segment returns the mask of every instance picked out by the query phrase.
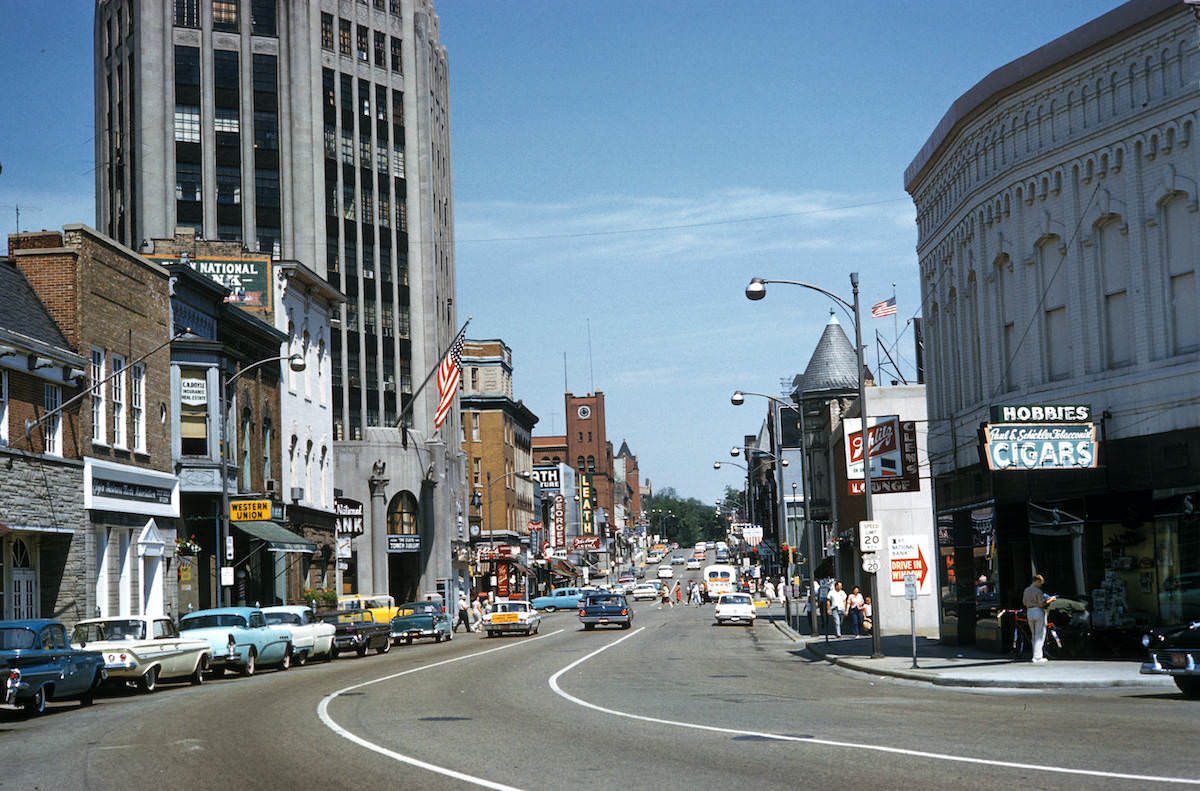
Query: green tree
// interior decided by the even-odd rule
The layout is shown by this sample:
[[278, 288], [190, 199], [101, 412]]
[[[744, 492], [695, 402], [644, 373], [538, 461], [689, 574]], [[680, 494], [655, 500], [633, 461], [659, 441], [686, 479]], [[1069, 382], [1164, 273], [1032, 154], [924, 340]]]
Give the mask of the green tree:
[[713, 505], [703, 503], [695, 498], [681, 498], [673, 488], [666, 487], [657, 491], [643, 506], [649, 518], [650, 526], [649, 532], [658, 534], [668, 541], [677, 542], [681, 547], [694, 546], [697, 541], [724, 539], [727, 531], [727, 524], [724, 518]]

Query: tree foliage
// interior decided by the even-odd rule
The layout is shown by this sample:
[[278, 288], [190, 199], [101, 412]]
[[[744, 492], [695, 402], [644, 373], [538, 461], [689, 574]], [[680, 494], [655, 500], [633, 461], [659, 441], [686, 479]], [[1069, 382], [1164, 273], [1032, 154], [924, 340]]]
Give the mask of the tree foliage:
[[680, 498], [674, 488], [666, 487], [659, 490], [646, 502], [642, 504], [650, 523], [649, 534], [657, 533], [668, 541], [675, 541], [682, 547], [694, 546], [700, 540], [710, 541], [725, 539], [727, 532], [727, 522], [725, 517], [713, 504], [706, 504], [695, 498]]

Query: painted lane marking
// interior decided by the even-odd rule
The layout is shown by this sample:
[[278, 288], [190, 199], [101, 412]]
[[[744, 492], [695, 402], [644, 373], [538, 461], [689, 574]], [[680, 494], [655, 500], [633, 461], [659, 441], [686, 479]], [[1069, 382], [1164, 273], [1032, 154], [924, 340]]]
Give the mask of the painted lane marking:
[[387, 681], [420, 671], [434, 668], [520, 646], [561, 633], [563, 628], [533, 638], [428, 664], [343, 688], [326, 696], [318, 705], [317, 712], [322, 722], [336, 734], [360, 746], [384, 756], [431, 772], [498, 791], [522, 791], [518, 788], [498, 783], [426, 762], [419, 759], [396, 752], [357, 736], [336, 723], [328, 713], [329, 702], [342, 694], [371, 685]]
[[756, 737], [761, 739], [812, 744], [840, 748], [868, 750], [884, 753], [952, 762], [1072, 775], [1146, 782], [1200, 785], [1200, 779], [1136, 774], [1051, 766], [960, 756], [857, 742], [852, 743], [813, 737], [802, 737], [766, 732], [744, 730], [671, 720], [619, 711], [594, 704], [567, 693], [559, 685], [558, 680], [566, 673], [599, 654], [633, 637], [646, 628], [640, 628], [574, 661], [551, 676], [548, 683], [553, 692], [573, 703], [592, 710], [616, 716], [650, 723], [745, 737]]

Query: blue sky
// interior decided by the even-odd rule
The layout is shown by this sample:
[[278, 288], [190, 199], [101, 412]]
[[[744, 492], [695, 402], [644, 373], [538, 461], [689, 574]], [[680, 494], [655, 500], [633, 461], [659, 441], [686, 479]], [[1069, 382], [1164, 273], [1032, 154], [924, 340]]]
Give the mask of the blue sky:
[[[776, 285], [761, 302], [746, 301], [743, 290], [751, 276], [810, 281], [849, 297], [849, 271], [860, 271], [865, 305], [889, 297], [896, 282], [901, 325], [920, 310], [912, 205], [902, 187], [902, 173], [952, 102], [988, 72], [1119, 5], [1115, 0], [1009, 0], [1003, 3], [934, 0], [881, 4], [757, 0], [743, 3], [661, 0], [631, 2], [442, 0], [435, 3], [449, 56], [459, 314], [473, 316], [470, 337], [503, 338], [514, 350], [514, 391], [540, 418], [535, 434], [562, 433], [564, 364], [571, 392], [605, 391], [613, 448], [626, 439], [653, 485], [711, 501], [728, 485], [740, 486], [740, 469], [712, 469], [745, 434], [758, 432], [767, 405], [761, 398], [735, 408], [727, 400], [735, 388], [780, 395], [780, 382], [803, 370], [828, 316], [829, 300], [805, 289]], [[13, 232], [17, 204], [24, 229], [94, 221], [91, 2], [0, 0], [0, 236]], [[893, 336], [894, 321], [866, 319], [865, 336]], [[905, 334], [898, 348], [911, 361], [911, 334]]]

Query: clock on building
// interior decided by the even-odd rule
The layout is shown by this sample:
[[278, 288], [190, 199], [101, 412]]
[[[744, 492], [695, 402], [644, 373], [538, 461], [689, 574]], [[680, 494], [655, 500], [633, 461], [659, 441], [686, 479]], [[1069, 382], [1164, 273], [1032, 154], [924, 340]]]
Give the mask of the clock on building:
[[480, 526], [476, 524], [472, 524], [469, 529], [471, 537], [478, 537], [480, 534]]
[[580, 419], [589, 419], [591, 412], [590, 407], [586, 405], [578, 406], [577, 414]]

